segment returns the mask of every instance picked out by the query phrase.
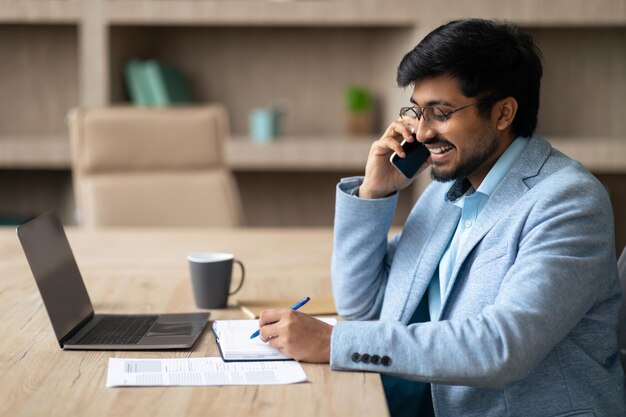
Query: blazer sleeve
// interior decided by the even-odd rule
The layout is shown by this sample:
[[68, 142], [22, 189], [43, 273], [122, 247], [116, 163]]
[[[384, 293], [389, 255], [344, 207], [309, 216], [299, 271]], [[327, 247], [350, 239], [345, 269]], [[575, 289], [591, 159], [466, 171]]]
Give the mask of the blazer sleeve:
[[[495, 388], [501, 388], [511, 382], [525, 378], [585, 317], [603, 324], [596, 336], [599, 345], [610, 344], [615, 335], [604, 330], [616, 323], [620, 292], [616, 269], [611, 204], [600, 183], [586, 182], [548, 189], [532, 189], [535, 200], [528, 212], [520, 213], [519, 232], [519, 241], [510, 244], [517, 252], [515, 260], [505, 274], [495, 302], [487, 306], [475, 317], [413, 324], [408, 327], [397, 321], [339, 322], [333, 331], [331, 342], [331, 368], [383, 372], [425, 382]], [[354, 354], [385, 357], [384, 365], [379, 359], [365, 363]], [[367, 283], [378, 289], [384, 275], [382, 271], [376, 281]], [[345, 296], [344, 290], [337, 295]], [[610, 301], [611, 308], [605, 308]]]
[[397, 237], [388, 242], [388, 235], [397, 203], [397, 193], [383, 199], [361, 199], [356, 195], [362, 182], [362, 177], [352, 177], [341, 180], [337, 187], [333, 250], [331, 264], [331, 275], [335, 302], [339, 315], [354, 320], [367, 320], [379, 318], [390, 266], [397, 241]]

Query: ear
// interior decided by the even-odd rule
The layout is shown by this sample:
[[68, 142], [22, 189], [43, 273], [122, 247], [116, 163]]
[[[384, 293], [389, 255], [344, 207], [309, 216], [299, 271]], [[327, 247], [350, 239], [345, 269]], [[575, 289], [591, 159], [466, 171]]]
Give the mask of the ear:
[[503, 131], [511, 126], [515, 117], [517, 111], [518, 105], [517, 101], [512, 97], [507, 97], [497, 102], [494, 106], [492, 112], [492, 116], [495, 121], [495, 125], [497, 130]]

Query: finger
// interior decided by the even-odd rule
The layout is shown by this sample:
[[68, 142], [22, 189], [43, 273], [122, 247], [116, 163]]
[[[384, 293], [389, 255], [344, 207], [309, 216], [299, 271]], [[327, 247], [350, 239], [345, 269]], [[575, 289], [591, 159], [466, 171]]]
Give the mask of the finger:
[[277, 349], [282, 352], [284, 348], [279, 337], [274, 337], [269, 339], [268, 344], [273, 347]]
[[269, 324], [261, 327], [259, 336], [261, 340], [265, 343], [266, 343], [272, 339], [278, 337], [279, 335], [278, 329], [276, 325]]
[[259, 318], [259, 326], [261, 327], [274, 322], [280, 321], [281, 318], [284, 317], [286, 311], [290, 311], [285, 309], [270, 309], [268, 310], [264, 310], [261, 314]]
[[400, 137], [408, 142], [412, 142], [414, 139], [413, 135], [412, 135], [415, 131], [414, 127], [409, 126], [400, 119], [391, 125], [394, 130]]
[[384, 139], [390, 137], [399, 142], [405, 139], [402, 132], [406, 127], [400, 122], [395, 122], [390, 124], [383, 134], [380, 139]]
[[[389, 132], [387, 132], [378, 140], [373, 143], [371, 149], [370, 153], [378, 155], [387, 155], [392, 152], [396, 152], [404, 157], [404, 151], [401, 146], [401, 144], [403, 137], [400, 133], [396, 131], [393, 125], [389, 127]], [[402, 129], [399, 126], [398, 129]]]
[[403, 158], [407, 155], [399, 142], [390, 138], [386, 138], [388, 139], [381, 140], [380, 146], [382, 151], [386, 153], [390, 153], [390, 150], [398, 155]]

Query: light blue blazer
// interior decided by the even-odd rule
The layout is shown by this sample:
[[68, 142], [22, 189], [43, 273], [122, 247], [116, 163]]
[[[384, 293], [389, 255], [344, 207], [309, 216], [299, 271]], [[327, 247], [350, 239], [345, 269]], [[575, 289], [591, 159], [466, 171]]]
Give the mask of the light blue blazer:
[[515, 165], [490, 197], [458, 257], [437, 321], [407, 325], [430, 281], [460, 217], [460, 210], [445, 197], [453, 184], [432, 183], [413, 208], [400, 234], [387, 240], [398, 196], [368, 201], [354, 196], [362, 178], [346, 178], [338, 185], [332, 267], [333, 290], [339, 314], [349, 320], [338, 322], [331, 339], [331, 369], [380, 372], [431, 383], [433, 404], [437, 416], [521, 416], [625, 416], [624, 377], [617, 352], [617, 322], [622, 296], [617, 274], [611, 203], [604, 188], [581, 164], [563, 155], [538, 136], [534, 136]]

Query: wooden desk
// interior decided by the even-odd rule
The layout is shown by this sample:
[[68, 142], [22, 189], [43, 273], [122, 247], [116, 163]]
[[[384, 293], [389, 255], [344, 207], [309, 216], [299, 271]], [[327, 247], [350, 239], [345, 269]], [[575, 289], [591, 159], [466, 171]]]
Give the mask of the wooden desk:
[[[388, 416], [381, 383], [378, 374], [364, 373], [331, 372], [328, 365], [303, 364], [309, 383], [275, 386], [185, 387], [155, 388], [105, 388], [108, 357], [182, 357], [219, 356], [213, 335], [208, 328], [192, 351], [174, 352], [98, 352], [62, 351], [57, 344], [47, 315], [13, 228], [0, 228], [0, 403], [0, 416], [234, 416], [285, 416], [292, 417], [315, 416]], [[247, 280], [239, 295], [243, 298], [322, 296], [330, 296], [329, 267], [332, 238], [331, 229], [260, 229], [227, 231], [195, 230], [124, 230], [88, 231], [68, 229], [68, 237], [97, 313], [139, 313], [195, 311], [185, 254], [194, 251], [225, 251], [233, 253], [246, 264]], [[245, 318], [238, 308], [211, 311], [211, 318]]]

